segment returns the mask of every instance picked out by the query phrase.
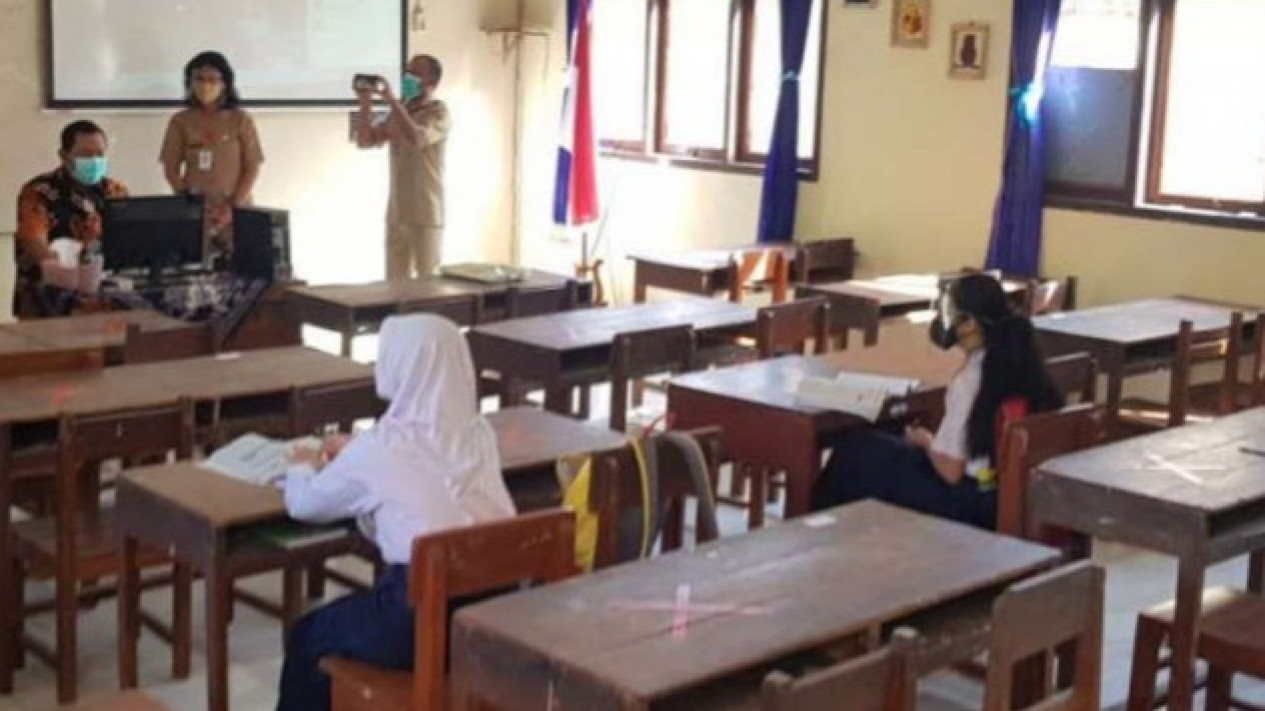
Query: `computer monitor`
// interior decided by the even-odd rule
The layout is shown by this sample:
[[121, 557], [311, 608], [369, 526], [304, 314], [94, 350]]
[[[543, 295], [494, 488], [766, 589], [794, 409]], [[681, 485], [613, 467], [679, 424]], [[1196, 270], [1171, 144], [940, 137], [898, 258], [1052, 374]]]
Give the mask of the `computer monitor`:
[[238, 207], [233, 210], [233, 251], [231, 261], [232, 271], [238, 276], [269, 281], [290, 279], [290, 253], [288, 211], [264, 207]]
[[179, 195], [118, 198], [108, 199], [103, 215], [102, 249], [105, 269], [114, 272], [143, 269], [154, 275], [164, 270], [187, 268], [191, 266], [205, 266], [208, 256], [204, 225], [204, 205], [201, 197]]

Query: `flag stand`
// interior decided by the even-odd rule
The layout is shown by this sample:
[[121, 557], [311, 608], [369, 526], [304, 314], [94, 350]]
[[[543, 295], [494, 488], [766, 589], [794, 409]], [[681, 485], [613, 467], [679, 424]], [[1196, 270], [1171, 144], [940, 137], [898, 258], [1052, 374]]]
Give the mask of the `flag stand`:
[[590, 261], [588, 234], [588, 228], [580, 228], [581, 240], [581, 259], [575, 266], [575, 274], [578, 279], [590, 279], [593, 284], [593, 306], [605, 306], [605, 291], [600, 270], [604, 262], [599, 258]]

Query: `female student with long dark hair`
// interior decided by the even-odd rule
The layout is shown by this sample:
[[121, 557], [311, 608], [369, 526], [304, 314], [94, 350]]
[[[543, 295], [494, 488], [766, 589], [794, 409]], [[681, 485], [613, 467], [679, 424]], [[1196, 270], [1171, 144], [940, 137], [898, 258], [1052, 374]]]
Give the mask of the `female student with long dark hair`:
[[387, 567], [374, 589], [345, 596], [299, 619], [288, 636], [277, 711], [319, 711], [330, 708], [330, 680], [317, 666], [323, 656], [338, 656], [398, 670], [411, 669], [415, 642], [414, 614], [408, 595], [408, 568], [413, 538], [435, 532], [510, 517], [516, 512], [503, 481], [495, 432], [477, 410], [474, 367], [464, 338], [455, 325], [439, 316], [421, 314], [387, 318], [382, 325], [375, 378], [378, 395], [390, 405], [373, 428], [351, 440], [318, 474], [310, 463], [293, 466], [284, 481], [286, 509], [296, 519], [318, 522], [357, 518], [363, 532], [377, 545]]
[[985, 274], [969, 274], [950, 283], [939, 304], [939, 312], [930, 329], [931, 338], [943, 348], [960, 347], [967, 358], [947, 387], [944, 417], [935, 433], [919, 426], [908, 427], [902, 437], [872, 430], [861, 431], [838, 442], [813, 491], [813, 508], [817, 509], [869, 498], [986, 528], [996, 526], [994, 459], [1001, 408], [1011, 402], [1027, 413], [1060, 408], [1063, 400], [1046, 371], [1030, 320], [1012, 311], [999, 281]]

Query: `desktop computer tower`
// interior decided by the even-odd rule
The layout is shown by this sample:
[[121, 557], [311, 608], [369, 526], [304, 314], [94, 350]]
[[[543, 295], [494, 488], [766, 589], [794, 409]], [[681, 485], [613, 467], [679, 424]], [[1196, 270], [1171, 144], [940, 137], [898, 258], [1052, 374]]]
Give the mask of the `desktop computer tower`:
[[231, 266], [233, 272], [242, 277], [272, 281], [290, 279], [291, 273], [288, 211], [261, 207], [240, 207], [234, 209], [233, 228], [233, 248]]

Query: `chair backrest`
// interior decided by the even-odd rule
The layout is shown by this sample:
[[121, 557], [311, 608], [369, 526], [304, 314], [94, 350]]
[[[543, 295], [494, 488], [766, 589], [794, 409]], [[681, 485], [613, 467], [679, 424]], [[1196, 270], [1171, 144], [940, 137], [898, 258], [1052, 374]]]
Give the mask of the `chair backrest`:
[[182, 399], [173, 404], [94, 415], [63, 415], [59, 422], [56, 485], [56, 555], [60, 561], [71, 561], [76, 548], [77, 516], [73, 515], [80, 506], [79, 484], [85, 464], [95, 467], [104, 459], [143, 457], [166, 454], [174, 450], [178, 458], [186, 459], [192, 456], [194, 430], [192, 400]]
[[559, 508], [419, 537], [413, 541], [410, 574], [410, 594], [416, 613], [413, 711], [440, 711], [446, 708], [445, 662], [448, 636], [448, 605], [453, 598], [492, 592], [525, 583], [552, 583], [577, 573], [574, 560], [575, 513]]
[[1043, 711], [1097, 711], [1100, 707], [1104, 575], [1101, 567], [1082, 561], [1012, 585], [999, 596], [993, 607], [992, 626], [983, 711], [1008, 711], [1012, 709], [1015, 666], [1040, 654], [1045, 660], [1054, 648], [1073, 646], [1071, 687], [1045, 699], [1032, 699], [1027, 709], [1039, 708]]
[[909, 658], [917, 639], [912, 630], [899, 627], [886, 647], [825, 669], [794, 678], [780, 671], [774, 671], [765, 677], [761, 690], [761, 711], [913, 711], [915, 698], [915, 686]]
[[744, 251], [731, 261], [730, 272], [730, 301], [739, 302], [744, 289], [754, 290], [767, 288], [771, 291], [772, 301], [776, 304], [786, 300], [789, 291], [791, 260], [783, 248], [775, 245], [767, 248]]
[[1223, 366], [1218, 395], [1218, 414], [1226, 414], [1232, 411], [1239, 386], [1239, 375], [1240, 359], [1243, 354], [1243, 313], [1236, 311], [1231, 313], [1229, 326], [1195, 333], [1193, 323], [1187, 319], [1180, 322], [1174, 359], [1170, 373], [1170, 382], [1167, 427], [1175, 427], [1184, 424], [1189, 413], [1190, 403], [1190, 391], [1194, 367], [1201, 362], [1220, 361]]
[[814, 353], [827, 353], [830, 347], [831, 306], [829, 301], [823, 297], [814, 297], [763, 307], [757, 311], [756, 330], [757, 348], [760, 358], [770, 358], [789, 353], [804, 353], [810, 338], [814, 344]]
[[[878, 343], [881, 320], [881, 303], [876, 299], [855, 295], [832, 292], [823, 295], [829, 300], [830, 328], [831, 336], [839, 338], [839, 348], [847, 348], [849, 344], [849, 331], [855, 330], [861, 332], [864, 346], [872, 346]], [[804, 297], [797, 295], [797, 299], [820, 294], [807, 289]]]
[[1040, 279], [1029, 279], [1025, 304], [1027, 315], [1034, 316], [1061, 311], [1071, 310], [1075, 308], [1076, 286], [1076, 278], [1072, 276], [1062, 278]]
[[370, 380], [293, 389], [290, 407], [291, 425], [291, 436], [301, 436], [326, 433], [330, 425], [335, 425], [338, 432], [350, 432], [355, 421], [362, 419], [376, 419], [384, 412], [387, 404], [378, 397], [374, 381]]
[[[628, 531], [619, 524], [642, 513], [644, 496], [638, 462], [630, 446], [623, 446], [593, 454], [589, 498], [590, 509], [598, 515], [598, 529], [593, 568], [601, 568], [635, 559], [641, 542], [625, 540]], [[699, 494], [688, 463], [680, 449], [659, 435], [643, 441], [646, 448], [653, 447], [657, 466], [657, 508], [663, 515], [663, 533], [660, 550], [669, 551], [682, 547], [681, 532], [685, 498]], [[704, 454], [707, 470], [707, 484], [714, 492], [723, 453], [720, 429], [712, 427], [689, 431], [688, 435], [693, 437]], [[696, 543], [703, 543], [719, 537], [713, 521], [706, 520], [703, 506], [697, 506], [695, 519]]]
[[1079, 352], [1048, 358], [1045, 362], [1045, 368], [1059, 393], [1063, 396], [1067, 404], [1094, 402], [1096, 394], [1097, 374], [1097, 365], [1095, 360], [1089, 353]]
[[139, 324], [131, 323], [127, 325], [123, 350], [123, 361], [127, 364], [134, 364], [191, 358], [209, 355], [219, 352], [224, 336], [219, 319], [211, 319], [181, 327], [146, 330]]
[[794, 281], [808, 284], [838, 281], [845, 281], [853, 278], [856, 258], [856, 251], [853, 238], [833, 238], [802, 243], [798, 250], [791, 272], [791, 277]]
[[691, 369], [694, 357], [695, 339], [692, 328], [686, 325], [617, 333], [613, 339], [610, 360], [610, 378], [611, 388], [609, 425], [612, 430], [625, 431], [627, 424], [628, 396], [628, 383], [633, 379], [659, 373], [677, 373]]
[[1245, 391], [1246, 397], [1235, 402], [1251, 407], [1265, 405], [1265, 312], [1258, 314], [1253, 323], [1253, 355], [1251, 369], [1247, 382], [1239, 386]]
[[525, 288], [513, 284], [506, 290], [506, 318], [518, 318], [550, 314], [575, 309], [579, 304], [578, 283], [574, 280], [568, 279], [564, 283], [539, 287]]
[[998, 463], [997, 500], [997, 531], [1008, 535], [1046, 542], [1055, 537], [1052, 532], [1039, 526], [1027, 514], [1027, 493], [1033, 470], [1048, 459], [1101, 444], [1104, 436], [1103, 409], [1087, 403], [1069, 406], [1057, 411], [1031, 414], [1005, 425], [1000, 441]]
[[424, 302], [414, 303], [401, 303], [396, 310], [396, 314], [429, 313], [444, 317], [461, 326], [471, 326], [480, 322], [482, 315], [482, 301], [480, 297], [472, 294], [455, 296], [438, 299], [428, 299]]

